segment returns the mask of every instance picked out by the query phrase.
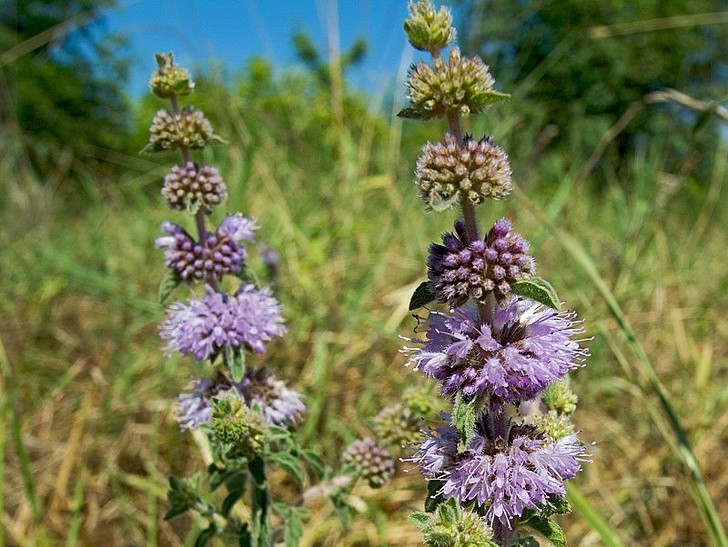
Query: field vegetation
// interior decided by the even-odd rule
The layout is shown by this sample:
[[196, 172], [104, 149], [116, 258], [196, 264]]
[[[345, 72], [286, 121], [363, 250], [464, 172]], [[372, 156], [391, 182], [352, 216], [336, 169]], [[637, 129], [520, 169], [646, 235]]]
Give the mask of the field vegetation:
[[[728, 278], [728, 191], [728, 144], [724, 138], [728, 115], [710, 95], [665, 95], [664, 107], [642, 103], [639, 123], [671, 128], [620, 141], [629, 106], [582, 144], [572, 137], [584, 121], [575, 114], [557, 135], [529, 101], [532, 80], [505, 89], [514, 99], [493, 107], [468, 131], [491, 133], [510, 155], [518, 188], [515, 200], [489, 207], [483, 225], [508, 215], [530, 239], [541, 271], [585, 321], [591, 353], [587, 367], [571, 376], [581, 407], [575, 418], [594, 460], [570, 485], [574, 511], [560, 520], [572, 545], [719, 545], [722, 525], [728, 525]], [[161, 254], [152, 244], [166, 215], [159, 189], [171, 157], [138, 156], [154, 106], [143, 98], [128, 113], [128, 138], [117, 149], [90, 138], [49, 162], [18, 116], [4, 116], [0, 144], [0, 448], [3, 483], [0, 492], [0, 536], [6, 545], [188, 545], [197, 524], [186, 516], [165, 522], [167, 476], [189, 474], [201, 465], [197, 445], [174, 423], [174, 399], [189, 381], [189, 368], [162, 354], [156, 328], [164, 312], [158, 301], [158, 281], [165, 271]], [[314, 70], [277, 72], [261, 58], [225, 84], [212, 74], [200, 79], [198, 99], [225, 143], [212, 151], [231, 192], [228, 207], [261, 220], [259, 239], [281, 255], [274, 289], [283, 304], [290, 334], [270, 348], [267, 358], [305, 395], [309, 413], [301, 431], [303, 439], [333, 460], [382, 407], [397, 400], [405, 387], [421, 380], [404, 367], [400, 335], [410, 336], [415, 323], [407, 309], [411, 292], [425, 277], [426, 246], [451, 225], [455, 214], [423, 214], [412, 174], [421, 143], [439, 138], [442, 128], [435, 123], [404, 122], [392, 115], [398, 104], [380, 104], [346, 86], [345, 78], [323, 78]], [[405, 461], [392, 485], [379, 491], [360, 485], [349, 500], [357, 515], [344, 535], [329, 503], [313, 506], [303, 545], [417, 545], [421, 536], [406, 518], [423, 503], [425, 482]], [[291, 484], [275, 484], [282, 497], [298, 495]], [[12, 71], [4, 70], [4, 94], [12, 96]]]

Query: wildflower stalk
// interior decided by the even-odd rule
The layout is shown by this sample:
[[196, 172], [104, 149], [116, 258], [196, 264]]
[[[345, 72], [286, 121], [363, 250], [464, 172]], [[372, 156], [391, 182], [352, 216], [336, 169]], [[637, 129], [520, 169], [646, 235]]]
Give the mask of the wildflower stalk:
[[448, 9], [436, 11], [430, 0], [410, 2], [405, 30], [413, 47], [431, 53], [432, 67], [420, 62], [410, 68], [407, 84], [411, 106], [399, 114], [414, 119], [445, 118], [448, 128], [444, 143], [427, 143], [417, 164], [417, 182], [427, 210], [438, 212], [459, 204], [463, 218], [455, 223], [455, 233], [443, 234], [442, 245], [431, 244], [428, 262], [428, 279], [413, 295], [410, 310], [435, 301], [448, 306], [448, 312], [429, 311], [427, 338], [409, 340], [423, 347], [403, 348], [414, 368], [441, 382], [441, 391], [454, 405], [444, 424], [425, 438], [413, 458], [429, 481], [425, 512], [413, 514], [413, 521], [423, 532], [426, 545], [496, 545], [507, 547], [527, 541], [534, 531], [560, 546], [564, 536], [550, 516], [569, 510], [563, 481], [574, 476], [587, 456], [567, 417], [573, 410], [573, 395], [561, 385], [565, 374], [581, 365], [587, 353], [573, 337], [583, 331], [571, 312], [562, 312], [553, 288], [544, 280], [534, 276], [535, 260], [527, 254], [529, 244], [502, 218], [481, 239], [475, 207], [488, 199], [502, 199], [512, 191], [511, 173], [505, 152], [487, 135], [477, 141], [462, 131], [461, 117], [480, 112], [508, 95], [493, 90], [494, 81], [482, 59], [465, 57], [452, 45], [446, 59], [440, 52], [456, 38]]

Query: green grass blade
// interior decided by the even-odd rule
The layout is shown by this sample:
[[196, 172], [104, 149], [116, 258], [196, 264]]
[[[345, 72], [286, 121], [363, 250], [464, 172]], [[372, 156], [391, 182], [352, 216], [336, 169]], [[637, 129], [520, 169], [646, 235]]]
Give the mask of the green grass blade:
[[84, 514], [83, 509], [85, 479], [83, 471], [80, 472], [74, 489], [73, 502], [73, 506], [72, 507], [73, 513], [71, 517], [66, 543], [66, 547], [72, 547], [78, 544], [78, 538]]
[[685, 431], [676, 412], [671, 404], [667, 393], [660, 381], [652, 364], [638, 340], [616, 299], [599, 273], [595, 263], [575, 238], [560, 229], [552, 227], [560, 244], [585, 271], [594, 286], [604, 299], [612, 315], [617, 322], [631, 349], [637, 357], [648, 380], [650, 389], [657, 398], [664, 413], [677, 440], [677, 457], [683, 462], [689, 473], [692, 484], [692, 492], [699, 510], [714, 544], [724, 547], [728, 547], [728, 539], [722, 525], [715, 506], [708, 493], [698, 464]]
[[589, 504], [586, 499], [577, 487], [571, 484], [567, 484], [567, 498], [575, 511], [581, 515], [599, 535], [602, 542], [605, 547], [624, 547], [624, 545], [619, 539], [616, 533], [608, 524]]

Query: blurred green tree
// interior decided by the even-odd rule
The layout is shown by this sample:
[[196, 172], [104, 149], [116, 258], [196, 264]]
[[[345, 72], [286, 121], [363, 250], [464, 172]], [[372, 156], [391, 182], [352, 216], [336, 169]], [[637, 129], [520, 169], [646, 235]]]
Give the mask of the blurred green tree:
[[95, 179], [111, 166], [102, 162], [107, 150], [126, 150], [129, 131], [129, 109], [123, 90], [128, 67], [123, 55], [125, 41], [121, 36], [108, 33], [103, 25], [102, 12], [114, 6], [116, 0], [26, 0], [19, 2], [0, 2], [0, 67], [0, 84], [4, 100], [3, 122], [16, 123], [31, 159], [43, 178], [63, 179], [93, 170]]
[[[501, 89], [515, 93], [520, 105], [530, 108], [553, 146], [586, 153], [591, 152], [602, 137], [630, 108], [650, 93], [666, 88], [673, 88], [698, 98], [716, 100], [724, 99], [728, 69], [728, 12], [723, 0], [548, 0], [544, 1], [510, 0], [460, 0], [460, 44], [467, 52], [480, 54], [491, 67]], [[669, 152], [680, 159], [700, 146], [690, 129], [695, 124], [696, 114], [684, 108], [668, 104], [643, 108], [615, 138], [612, 152], [621, 158], [645, 138], [669, 140]], [[701, 138], [715, 138], [716, 131], [704, 134]]]

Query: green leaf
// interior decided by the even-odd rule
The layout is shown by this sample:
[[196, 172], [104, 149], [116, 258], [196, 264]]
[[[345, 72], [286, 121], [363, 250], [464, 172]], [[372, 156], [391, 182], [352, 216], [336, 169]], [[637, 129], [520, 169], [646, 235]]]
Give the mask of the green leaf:
[[159, 294], [159, 303], [163, 304], [179, 285], [182, 280], [178, 272], [170, 270], [164, 276], [160, 282], [158, 294]]
[[310, 511], [304, 507], [293, 507], [281, 502], [273, 502], [272, 507], [281, 517], [284, 522], [285, 530], [285, 547], [297, 547], [299, 543], [300, 538], [303, 534], [303, 519], [309, 517]]
[[435, 295], [431, 291], [429, 281], [424, 281], [416, 288], [411, 298], [409, 305], [409, 310], [411, 311], [424, 306], [431, 302], [435, 299]]
[[187, 511], [189, 509], [178, 507], [180, 508], [175, 508], [173, 507], [168, 510], [165, 514], [163, 518], [164, 521], [169, 520]]
[[300, 484], [303, 484], [305, 480], [305, 475], [303, 467], [296, 457], [287, 452], [272, 452], [274, 453], [269, 453], [267, 458], [269, 462], [276, 464], [288, 471]]
[[290, 440], [291, 440], [291, 432], [288, 430], [279, 426], [269, 426], [268, 431], [268, 438], [270, 441], [283, 444]]
[[558, 524], [553, 520], [549, 518], [537, 516], [533, 516], [521, 524], [526, 526], [545, 538], [553, 547], [566, 547], [567, 544], [565, 534]]
[[217, 529], [214, 524], [210, 524], [210, 526], [200, 532], [195, 541], [194, 547], [203, 547], [217, 534]]
[[247, 523], [243, 523], [237, 530], [238, 542], [238, 547], [252, 547], [252, 537]]
[[452, 424], [460, 434], [461, 440], [457, 449], [461, 452], [465, 450], [474, 432], [474, 428], [477, 414], [477, 399], [465, 400], [459, 391], [455, 398], [452, 417]]
[[427, 525], [431, 516], [425, 512], [416, 512], [411, 514], [409, 518], [413, 525], [417, 527], [418, 529], [423, 530]]
[[201, 201], [199, 200], [196, 200], [192, 201], [187, 201], [186, 204], [186, 212], [191, 215], [194, 216], [198, 211], [201, 205]]
[[213, 463], [208, 466], [208, 475], [210, 486], [213, 491], [217, 489], [217, 488], [239, 472], [239, 469], [222, 468]]
[[327, 469], [326, 464], [322, 458], [312, 450], [303, 450], [300, 454], [301, 456], [318, 478], [323, 478], [326, 474]]
[[491, 90], [480, 94], [472, 98], [472, 100], [477, 106], [482, 107], [490, 105], [500, 101], [505, 100], [510, 98], [510, 94], [495, 91]]
[[426, 512], [430, 513], [435, 511], [440, 504], [444, 502], [444, 499], [441, 493], [439, 493], [443, 485], [443, 481], [437, 480], [429, 480], [427, 486], [428, 494], [424, 506]]
[[559, 310], [561, 306], [555, 290], [547, 281], [539, 277], [533, 277], [528, 279], [516, 282], [511, 285], [512, 291], [516, 294], [534, 300], [554, 309]]
[[342, 489], [337, 489], [330, 492], [329, 497], [337, 512], [343, 532], [347, 531], [351, 521], [351, 509], [347, 503], [345, 498], [346, 494], [346, 491]]
[[432, 118], [434, 115], [434, 113], [429, 113], [418, 109], [412, 108], [406, 108], [398, 112], [397, 117], [407, 119], [426, 120]]
[[451, 196], [447, 198], [443, 198], [439, 194], [435, 194], [431, 195], [429, 201], [429, 205], [433, 211], [438, 212], [442, 212], [449, 209], [459, 201], [459, 193], [456, 192]]
[[232, 351], [232, 357], [229, 364], [230, 369], [233, 382], [241, 382], [245, 374], [245, 356], [243, 348], [237, 348]]
[[242, 497], [244, 493], [244, 489], [231, 491], [225, 498], [222, 503], [221, 508], [221, 513], [227, 517], [230, 513], [231, 510], [237, 501]]

